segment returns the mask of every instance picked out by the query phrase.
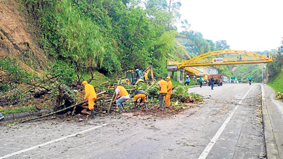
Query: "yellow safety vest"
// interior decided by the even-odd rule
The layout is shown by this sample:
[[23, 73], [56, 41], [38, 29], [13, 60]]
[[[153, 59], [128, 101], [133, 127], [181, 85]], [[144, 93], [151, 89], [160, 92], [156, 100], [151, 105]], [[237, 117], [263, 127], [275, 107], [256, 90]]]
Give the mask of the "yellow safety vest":
[[129, 95], [127, 91], [124, 87], [120, 86], [116, 87], [119, 89], [119, 95], [120, 97], [124, 96], [128, 96]]
[[168, 84], [168, 88], [167, 93], [169, 94], [173, 93], [172, 92], [173, 85], [171, 81], [167, 82]]
[[95, 98], [96, 100], [97, 96], [97, 95], [93, 86], [89, 84], [86, 84], [85, 87], [85, 98], [86, 98], [90, 100]]
[[159, 93], [167, 93], [167, 82], [163, 80], [160, 81], [161, 86], [161, 90], [160, 88]]

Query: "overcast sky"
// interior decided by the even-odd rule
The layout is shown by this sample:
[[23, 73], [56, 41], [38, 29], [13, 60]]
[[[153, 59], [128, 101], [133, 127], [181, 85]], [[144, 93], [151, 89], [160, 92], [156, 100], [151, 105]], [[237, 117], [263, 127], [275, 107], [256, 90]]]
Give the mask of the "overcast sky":
[[181, 15], [182, 15], [181, 19], [187, 19], [191, 26], [192, 30], [201, 32], [204, 38], [215, 41], [222, 40], [226, 40], [231, 49], [235, 50], [258, 51], [277, 49], [280, 45], [283, 35], [283, 0], [182, 0]]

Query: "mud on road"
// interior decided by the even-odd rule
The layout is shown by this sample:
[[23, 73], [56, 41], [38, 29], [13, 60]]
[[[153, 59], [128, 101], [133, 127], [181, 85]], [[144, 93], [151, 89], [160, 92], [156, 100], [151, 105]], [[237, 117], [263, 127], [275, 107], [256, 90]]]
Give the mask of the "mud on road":
[[194, 92], [203, 95], [205, 99], [204, 103], [182, 112], [178, 114], [164, 117], [155, 117], [151, 114], [134, 116], [130, 113], [101, 117], [81, 122], [75, 122], [71, 121], [59, 122], [55, 120], [47, 121], [42, 121], [20, 124], [10, 127], [0, 126], [0, 158], [4, 156], [12, 158], [188, 158], [190, 159], [199, 158], [207, 146], [230, 116], [232, 117], [227, 123], [205, 158], [259, 158], [265, 151], [259, 98], [260, 90], [260, 85], [256, 85], [252, 86], [240, 84], [227, 84], [221, 87], [217, 87], [212, 91], [209, 87], [197, 88], [190, 88], [188, 92]]

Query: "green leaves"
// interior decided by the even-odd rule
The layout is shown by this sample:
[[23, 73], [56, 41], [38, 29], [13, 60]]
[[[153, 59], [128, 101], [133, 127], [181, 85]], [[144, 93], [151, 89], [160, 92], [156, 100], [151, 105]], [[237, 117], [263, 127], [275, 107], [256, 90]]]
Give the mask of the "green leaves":
[[[0, 71], [4, 71], [6, 76], [10, 79], [7, 80], [11, 83], [22, 83], [31, 81], [37, 78], [37, 75], [35, 74], [29, 73], [22, 69], [16, 61], [14, 58], [13, 60], [8, 57], [6, 57], [1, 59], [0, 60]], [[3, 90], [3, 91], [7, 89], [7, 87], [3, 85], [2, 87], [1, 85], [1, 90]], [[3, 80], [4, 82], [6, 81], [4, 80]]]
[[48, 71], [48, 76], [49, 74], [52, 78], [56, 78], [58, 83], [61, 84], [72, 85], [74, 81], [75, 77], [75, 72], [73, 68], [71, 67], [66, 63], [63, 61], [59, 60], [54, 63], [51, 63], [51, 66], [49, 70]]
[[[28, 8], [35, 8], [29, 12], [38, 17], [42, 31], [41, 42], [46, 51], [57, 60], [61, 60], [67, 63], [75, 66], [75, 70], [90, 69], [96, 69], [107, 73], [120, 72], [124, 70], [139, 68], [142, 69], [146, 68], [149, 64], [153, 64], [156, 68], [157, 73], [165, 73], [166, 57], [174, 48], [175, 37], [177, 33], [173, 28], [173, 14], [167, 12], [167, 9], [152, 9], [144, 10], [139, 7], [135, 7], [138, 1], [126, 1], [100, 0], [67, 0], [59, 1], [51, 0], [47, 1], [37, 0], [23, 0]], [[153, 1], [147, 2], [164, 8], [168, 8], [166, 0], [157, 1]], [[180, 4], [176, 2], [172, 3], [178, 7]]]

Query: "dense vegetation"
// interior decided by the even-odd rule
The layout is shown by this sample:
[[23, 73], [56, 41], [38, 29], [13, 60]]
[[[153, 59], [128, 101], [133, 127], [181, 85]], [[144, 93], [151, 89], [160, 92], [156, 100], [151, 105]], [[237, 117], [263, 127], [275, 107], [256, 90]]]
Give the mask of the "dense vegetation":
[[213, 51], [220, 50], [230, 49], [230, 47], [225, 40], [216, 41], [216, 45], [215, 42], [214, 44], [212, 40], [204, 39], [202, 34], [200, 32], [190, 31], [184, 31], [182, 32], [181, 32], [179, 37], [182, 38], [182, 42], [181, 43], [186, 47], [188, 51], [193, 53], [196, 54], [201, 54]]
[[106, 73], [119, 72], [123, 70], [138, 68], [145, 69], [148, 65], [153, 64], [155, 71], [163, 74], [166, 70], [165, 64], [168, 53], [173, 52], [174, 48], [175, 36], [178, 34], [173, 26], [173, 12], [169, 13], [159, 8], [155, 1], [149, 1], [146, 9], [137, 6], [133, 1], [129, 3], [119, 0], [115, 1], [109, 0], [65, 0], [61, 1], [53, 0], [23, 0], [30, 13], [38, 19], [42, 30], [41, 42], [45, 50], [48, 50], [49, 55], [56, 59], [65, 61], [77, 71], [83, 68], [99, 70]]
[[[243, 65], [239, 65], [235, 66], [237, 67], [235, 71], [233, 72], [233, 76], [237, 77], [239, 80], [243, 80], [247, 81], [250, 76], [252, 78], [254, 82], [262, 82], [262, 66], [263, 68], [262, 64], [245, 64]], [[264, 79], [265, 77], [265, 72], [264, 74]]]
[[278, 49], [278, 52], [274, 54], [273, 55], [273, 60], [274, 62], [268, 64], [267, 67], [269, 76], [271, 80], [269, 83], [270, 86], [277, 92], [283, 92], [283, 72], [282, 68], [283, 64], [283, 54], [282, 56], [283, 50], [283, 41], [282, 39], [281, 45]]
[[[178, 34], [177, 29], [173, 24], [180, 18], [179, 9], [182, 3], [178, 2], [171, 2], [169, 3], [165, 0], [148, 0], [142, 8], [138, 1], [120, 0], [115, 1], [109, 0], [65, 0], [61, 1], [51, 0], [22, 0], [29, 11], [38, 21], [41, 31], [41, 43], [43, 47], [53, 59], [60, 60], [67, 64], [77, 72], [97, 70], [104, 73], [113, 74], [118, 74], [125, 70], [138, 68], [143, 69], [152, 64], [157, 74], [166, 74], [166, 60], [177, 60], [188, 59], [192, 57], [188, 52], [199, 54], [216, 50], [230, 49], [225, 40], [217, 41], [215, 45], [211, 40], [204, 39], [201, 33], [187, 30], [191, 27], [186, 20], [182, 22], [183, 32]], [[179, 46], [176, 42], [175, 37], [183, 38], [182, 43], [185, 46]]]

